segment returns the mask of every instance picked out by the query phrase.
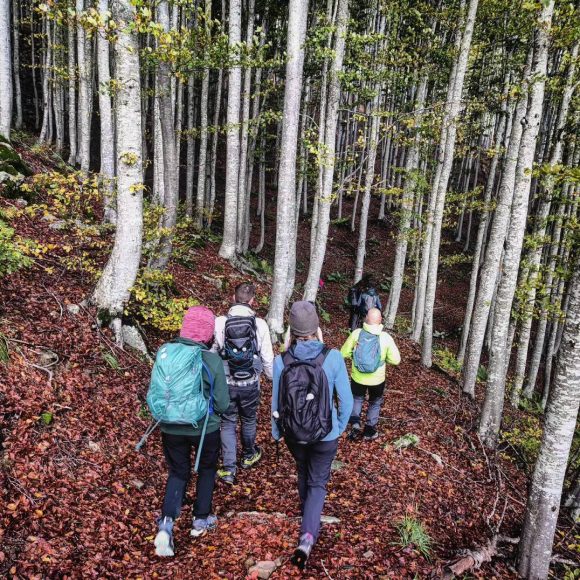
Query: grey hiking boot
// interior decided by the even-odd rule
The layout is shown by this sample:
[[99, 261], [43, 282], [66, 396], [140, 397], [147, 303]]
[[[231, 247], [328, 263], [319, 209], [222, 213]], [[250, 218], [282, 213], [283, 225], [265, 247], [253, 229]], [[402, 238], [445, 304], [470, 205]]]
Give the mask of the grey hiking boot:
[[248, 469], [254, 466], [259, 462], [262, 457], [262, 451], [260, 447], [256, 446], [253, 454], [242, 458], [241, 467], [244, 469]]
[[309, 557], [311, 551], [314, 545], [314, 537], [309, 533], [304, 533], [300, 538], [299, 544], [291, 558], [291, 562], [299, 568], [303, 570]]
[[352, 423], [350, 431], [347, 437], [351, 441], [359, 440], [362, 434], [362, 429], [360, 423]]
[[173, 527], [173, 519], [169, 517], [164, 517], [158, 521], [158, 532], [154, 541], [156, 556], [167, 557], [174, 556]]
[[225, 483], [233, 486], [236, 482], [236, 475], [235, 471], [225, 468], [223, 468], [217, 471], [218, 477]]
[[217, 525], [217, 518], [214, 514], [210, 514], [205, 518], [194, 518], [191, 532], [191, 536], [195, 537], [199, 537], [203, 535], [208, 531], [215, 528]]

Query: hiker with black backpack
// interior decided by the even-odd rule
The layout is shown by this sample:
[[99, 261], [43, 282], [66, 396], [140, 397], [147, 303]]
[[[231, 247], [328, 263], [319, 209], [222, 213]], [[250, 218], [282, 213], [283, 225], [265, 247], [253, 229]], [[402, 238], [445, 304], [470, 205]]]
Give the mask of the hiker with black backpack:
[[[352, 427], [348, 437], [352, 440], [359, 439], [361, 435], [366, 440], [375, 440], [378, 436], [377, 426], [384, 393], [386, 378], [386, 364], [398, 365], [401, 359], [399, 351], [392, 337], [383, 330], [381, 310], [372, 307], [367, 313], [362, 329], [357, 329], [351, 333], [341, 349], [341, 353], [345, 359], [352, 358], [351, 384], [354, 401], [352, 415], [349, 420]], [[361, 409], [368, 390], [369, 400], [365, 426], [363, 431], [361, 419]]]
[[220, 479], [226, 483], [233, 485], [236, 481], [237, 463], [237, 440], [236, 429], [239, 415], [241, 422], [242, 456], [240, 466], [244, 469], [248, 469], [256, 465], [262, 457], [262, 449], [255, 444], [257, 427], [257, 412], [260, 400], [260, 377], [263, 371], [268, 379], [272, 379], [273, 352], [269, 329], [265, 320], [258, 318], [252, 308], [255, 298], [255, 286], [249, 283], [241, 283], [236, 287], [233, 298], [234, 303], [226, 316], [221, 316], [216, 319], [215, 342], [212, 350], [220, 354], [222, 358], [230, 393], [230, 405], [222, 418], [221, 438], [222, 450], [222, 468], [217, 472]]
[[[212, 311], [202, 306], [194, 306], [186, 312], [178, 338], [161, 346], [157, 353], [147, 397], [147, 403], [156, 422], [153, 428], [160, 426], [164, 454], [169, 472], [158, 530], [154, 543], [157, 556], [174, 556], [173, 529], [174, 523], [180, 513], [187, 486], [191, 476], [191, 448], [196, 450], [195, 470], [198, 474], [196, 485], [196, 497], [193, 509], [194, 514], [191, 535], [195, 537], [203, 535], [217, 525], [217, 517], [212, 513], [212, 503], [220, 446], [220, 415], [229, 407], [229, 393], [222, 362], [219, 356], [208, 351], [213, 342], [215, 317]], [[152, 428], [150, 428], [138, 445], [138, 449], [143, 445]]]
[[360, 327], [370, 309], [375, 308], [382, 310], [381, 302], [373, 279], [367, 274], [349, 290], [348, 302], [350, 310], [349, 327], [351, 332]]
[[317, 339], [319, 321], [315, 307], [311, 302], [301, 301], [293, 304], [290, 313], [291, 343], [289, 349], [275, 358], [272, 397], [272, 435], [277, 442], [283, 437], [296, 463], [298, 475], [298, 489], [301, 505], [302, 520], [298, 545], [292, 557], [292, 562], [303, 569], [319, 534], [320, 520], [333, 460], [337, 452], [339, 438], [346, 428], [353, 404], [346, 366], [339, 351], [329, 349]]

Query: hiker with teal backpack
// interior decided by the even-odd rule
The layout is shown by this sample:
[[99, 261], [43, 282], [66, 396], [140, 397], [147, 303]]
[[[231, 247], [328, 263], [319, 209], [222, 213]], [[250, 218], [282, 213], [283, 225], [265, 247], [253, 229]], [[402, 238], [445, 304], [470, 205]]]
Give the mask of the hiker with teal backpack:
[[[386, 377], [386, 364], [398, 365], [401, 359], [399, 351], [392, 337], [383, 330], [381, 310], [372, 307], [367, 313], [362, 329], [357, 329], [351, 333], [341, 349], [344, 358], [352, 358], [351, 386], [354, 399], [353, 411], [349, 421], [351, 425], [350, 439], [354, 440], [362, 437], [366, 440], [372, 440], [378, 437], [377, 426], [384, 393]], [[368, 390], [369, 401], [366, 419], [366, 425], [362, 429], [361, 414], [362, 406]]]
[[337, 350], [327, 348], [316, 336], [320, 333], [318, 316], [314, 304], [305, 300], [293, 304], [290, 313], [290, 326], [291, 338], [288, 350], [275, 358], [272, 397], [272, 436], [278, 442], [282, 437], [296, 462], [298, 477], [298, 489], [301, 505], [302, 518], [298, 545], [292, 557], [292, 563], [303, 569], [319, 534], [321, 515], [326, 495], [326, 486], [330, 478], [332, 462], [337, 453], [338, 439], [347, 426], [353, 403], [346, 366], [342, 357]]
[[[161, 346], [157, 353], [147, 397], [147, 403], [156, 422], [154, 426], [160, 425], [164, 454], [169, 472], [158, 530], [154, 543], [157, 556], [174, 556], [173, 525], [180, 513], [187, 486], [191, 476], [191, 449], [196, 450], [195, 470], [198, 474], [196, 485], [196, 497], [193, 510], [194, 514], [191, 535], [195, 537], [201, 536], [217, 525], [217, 517], [211, 513], [212, 503], [220, 446], [220, 415], [226, 411], [229, 405], [229, 392], [221, 358], [209, 351], [214, 339], [215, 315], [206, 307], [197, 306], [187, 309], [178, 338]], [[153, 429], [149, 429], [138, 445], [138, 450]]]

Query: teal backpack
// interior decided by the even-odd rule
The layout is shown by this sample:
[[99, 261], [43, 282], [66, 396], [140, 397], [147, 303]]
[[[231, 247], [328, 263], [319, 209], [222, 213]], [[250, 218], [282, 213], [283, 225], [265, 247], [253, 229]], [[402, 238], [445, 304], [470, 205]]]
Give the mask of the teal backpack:
[[[146, 400], [155, 422], [146, 432], [136, 446], [136, 450], [140, 450], [153, 430], [161, 423], [177, 425], [190, 425], [197, 429], [203, 421], [200, 445], [196, 454], [195, 471], [197, 471], [209, 415], [213, 413], [213, 376], [203, 361], [201, 347], [185, 339], [177, 339], [161, 346], [157, 352]], [[210, 399], [206, 399], [203, 392], [203, 370], [210, 380]]]
[[360, 332], [356, 346], [353, 355], [353, 362], [357, 369], [362, 373], [373, 373], [382, 365], [381, 356], [380, 337], [363, 329]]

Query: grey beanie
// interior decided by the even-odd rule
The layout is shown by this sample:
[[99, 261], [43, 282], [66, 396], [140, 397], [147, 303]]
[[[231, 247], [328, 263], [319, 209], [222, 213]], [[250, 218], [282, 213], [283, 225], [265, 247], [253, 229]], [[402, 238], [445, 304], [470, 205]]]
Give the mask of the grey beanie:
[[315, 335], [319, 325], [319, 319], [314, 304], [308, 301], [298, 301], [293, 304], [290, 310], [289, 320], [291, 331], [295, 336], [301, 337]]

